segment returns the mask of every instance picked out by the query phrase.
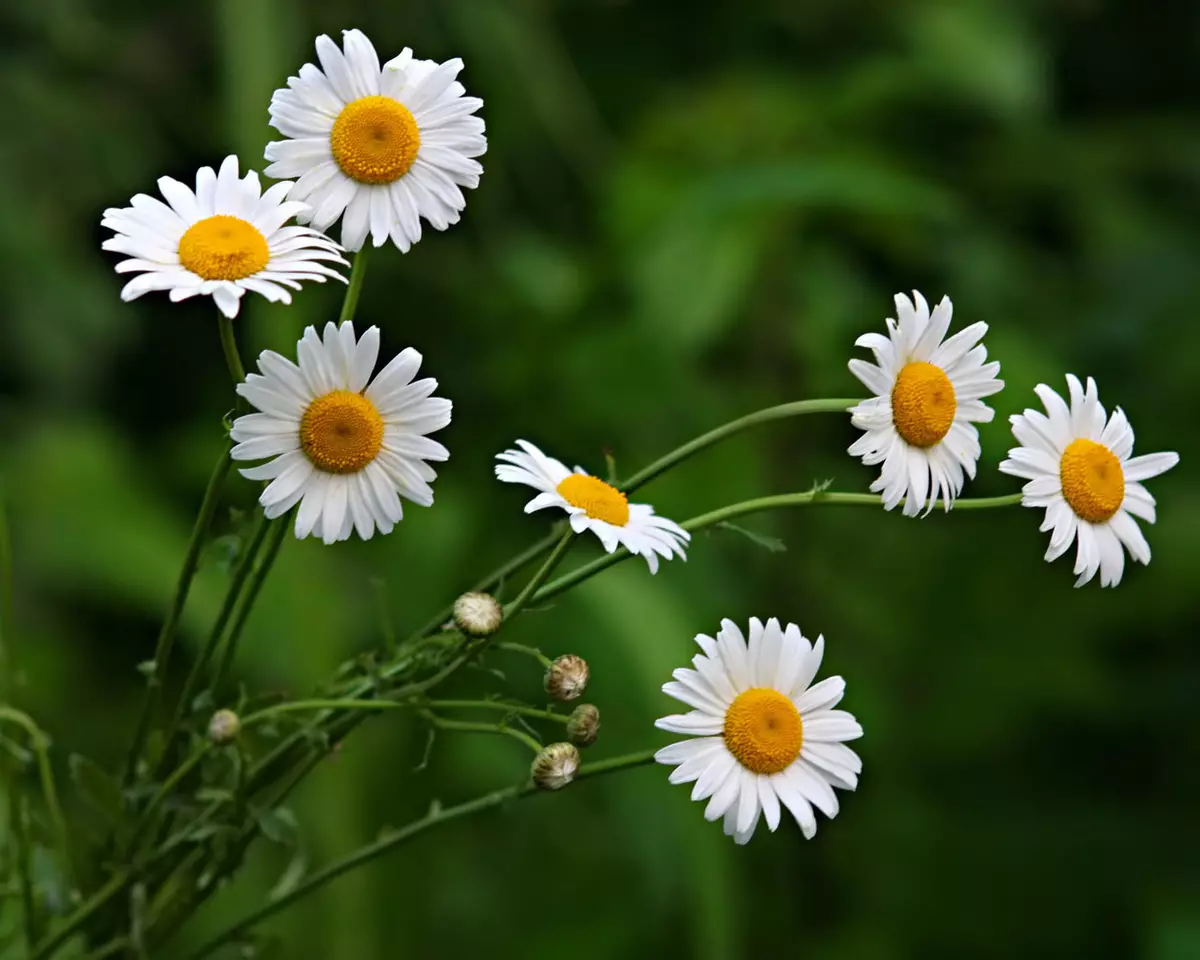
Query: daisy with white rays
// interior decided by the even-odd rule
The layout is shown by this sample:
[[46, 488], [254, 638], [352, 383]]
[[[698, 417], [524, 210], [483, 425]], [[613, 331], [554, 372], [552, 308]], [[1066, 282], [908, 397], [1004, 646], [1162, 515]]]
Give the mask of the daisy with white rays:
[[236, 391], [260, 411], [237, 418], [231, 427], [232, 457], [239, 460], [275, 459], [240, 472], [251, 480], [271, 481], [259, 498], [267, 518], [276, 518], [299, 504], [295, 522], [296, 537], [317, 536], [327, 544], [347, 539], [353, 529], [365, 541], [377, 530], [386, 535], [402, 518], [401, 496], [424, 507], [432, 504], [435, 472], [425, 461], [445, 461], [449, 455], [445, 446], [425, 436], [450, 424], [451, 401], [432, 396], [437, 380], [414, 380], [422, 356], [411, 347], [401, 352], [371, 380], [380, 347], [379, 329], [371, 326], [357, 341], [351, 321], [340, 324], [326, 323], [323, 340], [313, 326], [307, 327], [298, 345], [298, 365], [268, 349], [258, 357], [259, 374], [250, 374]]
[[169, 177], [159, 178], [158, 186], [167, 203], [141, 193], [132, 198], [130, 207], [106, 209], [101, 224], [117, 234], [103, 242], [102, 248], [130, 256], [116, 265], [117, 273], [139, 272], [123, 289], [120, 297], [128, 302], [152, 290], [167, 290], [173, 303], [198, 295], [210, 295], [224, 316], [236, 317], [244, 293], [253, 291], [272, 301], [292, 302], [287, 288], [300, 289], [301, 281], [345, 278], [327, 263], [346, 265], [338, 244], [309, 227], [285, 224], [309, 209], [293, 195], [293, 184], [285, 180], [262, 192], [257, 172], [249, 171], [239, 179], [238, 158], [229, 155], [215, 174], [211, 167], [202, 167], [196, 175], [195, 190]]
[[455, 78], [464, 65], [457, 57], [442, 63], [414, 58], [409, 47], [381, 66], [374, 46], [360, 30], [343, 31], [344, 52], [325, 34], [316, 39], [316, 52], [322, 68], [307, 64], [271, 97], [270, 123], [288, 139], [267, 144], [268, 176], [298, 178], [295, 196], [311, 204], [310, 223], [323, 231], [343, 214], [341, 237], [347, 250], [360, 250], [369, 234], [376, 248], [391, 239], [403, 253], [421, 238], [421, 217], [441, 231], [459, 220], [465, 201], [461, 188], [476, 188], [483, 167], [474, 159], [487, 151], [484, 120], [473, 115], [482, 105], [480, 98], [468, 97]]
[[945, 296], [931, 314], [924, 298], [915, 290], [913, 302], [900, 293], [894, 296], [898, 320], [887, 319], [888, 337], [873, 332], [859, 337], [855, 345], [872, 349], [876, 364], [850, 359], [849, 369], [875, 396], [851, 408], [852, 424], [865, 432], [847, 451], [868, 466], [883, 464], [881, 473], [869, 490], [882, 493], [884, 509], [890, 510], [904, 500], [903, 514], [913, 516], [931, 511], [940, 495], [948, 512], [964, 484], [964, 473], [973, 479], [981, 448], [974, 422], [990, 422], [995, 412], [980, 400], [1003, 389], [1003, 382], [995, 379], [1000, 363], [986, 363], [987, 350], [979, 342], [989, 328], [981, 321], [944, 340], [952, 318], [952, 302]]
[[659, 555], [668, 560], [675, 556], [686, 560], [684, 544], [690, 540], [690, 534], [675, 522], [655, 514], [653, 507], [645, 504], [630, 504], [623, 492], [578, 467], [573, 471], [525, 440], [517, 440], [520, 450], [510, 448], [497, 456], [496, 477], [503, 482], [524, 484], [540, 491], [524, 508], [529, 513], [549, 507], [557, 507], [569, 513], [571, 529], [577, 534], [589, 529], [599, 538], [606, 552], [611, 553], [621, 546], [645, 559], [652, 575], [658, 571]]
[[1078, 541], [1075, 566], [1076, 588], [1090, 581], [1099, 570], [1102, 587], [1118, 585], [1123, 574], [1125, 549], [1139, 563], [1149, 564], [1152, 551], [1133, 517], [1155, 523], [1155, 499], [1140, 482], [1164, 473], [1178, 463], [1178, 453], [1167, 452], [1131, 457], [1135, 434], [1120, 407], [1107, 419], [1093, 378], [1087, 378], [1086, 389], [1074, 375], [1067, 374], [1070, 405], [1050, 387], [1040, 383], [1035, 389], [1047, 413], [1029, 409], [1010, 418], [1013, 434], [1021, 446], [1012, 449], [999, 467], [1001, 471], [1030, 481], [1023, 487], [1022, 505], [1047, 510], [1040, 530], [1052, 532], [1045, 560], [1054, 561]]
[[739, 626], [725, 618], [715, 640], [702, 634], [695, 638], [702, 651], [693, 658], [694, 669], [678, 668], [662, 691], [693, 708], [689, 713], [663, 717], [655, 722], [660, 729], [696, 737], [661, 748], [654, 756], [657, 762], [676, 766], [669, 777], [671, 784], [694, 782], [692, 800], [709, 800], [704, 815], [709, 821], [724, 817], [724, 830], [740, 845], [749, 841], [762, 815], [772, 833], [779, 826], [781, 802], [791, 813], [808, 839], [817, 831], [813, 806], [832, 819], [840, 806], [833, 788], [856, 790], [862, 760], [843, 742], [863, 736], [861, 726], [851, 714], [834, 708], [842, 698], [846, 684], [838, 675], [811, 686], [824, 654], [823, 637], [810, 644], [793, 623], [783, 628], [776, 618], [763, 623], [751, 618], [748, 645]]

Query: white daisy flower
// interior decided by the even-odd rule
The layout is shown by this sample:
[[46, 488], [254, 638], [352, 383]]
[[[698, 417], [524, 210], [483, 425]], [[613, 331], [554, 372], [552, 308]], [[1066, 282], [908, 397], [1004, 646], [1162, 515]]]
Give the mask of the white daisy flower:
[[882, 463], [882, 471], [869, 490], [882, 493], [885, 510], [891, 510], [904, 499], [903, 514], [916, 517], [924, 506], [927, 515], [941, 495], [947, 512], [964, 485], [964, 473], [973, 479], [981, 448], [974, 422], [989, 422], [995, 413], [980, 400], [1001, 390], [1004, 383], [996, 378], [1000, 363], [986, 363], [987, 349], [978, 343], [988, 329], [983, 321], [971, 325], [943, 342], [951, 321], [953, 303], [945, 296], [931, 314], [923, 295], [914, 291], [915, 304], [899, 293], [894, 299], [899, 321], [887, 318], [888, 337], [873, 333], [860, 336], [855, 344], [873, 350], [876, 365], [852, 358], [848, 368], [875, 396], [851, 408], [852, 424], [865, 432], [847, 451], [870, 467]]
[[832, 819], [840, 806], [833, 788], [856, 790], [862, 760], [843, 742], [863, 736], [861, 726], [849, 712], [833, 709], [843, 696], [846, 682], [838, 675], [810, 686], [819, 669], [824, 650], [823, 636], [812, 646], [793, 623], [783, 628], [774, 617], [765, 624], [752, 617], [748, 647], [740, 627], [725, 618], [716, 639], [700, 634], [695, 639], [703, 651], [692, 659], [695, 669], [677, 669], [662, 691], [693, 708], [689, 713], [664, 717], [655, 722], [660, 729], [696, 737], [661, 748], [655, 755], [656, 762], [677, 766], [670, 775], [671, 784], [694, 782], [692, 800], [710, 799], [704, 815], [710, 821], [724, 816], [724, 831], [742, 845], [751, 838], [762, 814], [772, 832], [780, 825], [780, 803], [791, 812], [807, 839], [817, 832], [813, 806]]
[[445, 461], [449, 455], [445, 446], [425, 436], [450, 424], [451, 401], [431, 396], [438, 384], [434, 379], [413, 380], [423, 358], [411, 347], [401, 352], [371, 380], [379, 351], [380, 331], [373, 325], [357, 341], [350, 321], [340, 324], [326, 323], [323, 342], [311, 325], [298, 343], [298, 366], [270, 349], [258, 355], [259, 374], [250, 374], [236, 391], [260, 411], [237, 418], [231, 429], [234, 460], [275, 459], [240, 472], [250, 480], [271, 481], [259, 498], [267, 518], [277, 518], [299, 503], [295, 524], [296, 537], [318, 536], [327, 544], [347, 539], [353, 528], [364, 541], [377, 529], [386, 535], [402, 518], [401, 496], [424, 507], [432, 504], [435, 472], [425, 461]]
[[1051, 387], [1040, 383], [1035, 389], [1047, 413], [1029, 409], [1010, 418], [1013, 434], [1021, 446], [1011, 449], [999, 468], [1003, 472], [1028, 480], [1023, 489], [1022, 505], [1047, 510], [1040, 531], [1052, 531], [1046, 561], [1054, 561], [1079, 540], [1074, 570], [1077, 588], [1092, 579], [1099, 569], [1102, 587], [1118, 585], [1123, 574], [1125, 549], [1139, 563], [1148, 564], [1152, 551], [1133, 517], [1155, 523], [1155, 500], [1140, 481], [1165, 473], [1179, 462], [1178, 453], [1168, 452], [1131, 457], [1135, 435], [1120, 407], [1107, 419], [1093, 379], [1088, 377], [1085, 390], [1076, 376], [1067, 374], [1070, 406]]
[[360, 250], [368, 234], [377, 248], [390, 238], [403, 253], [421, 238], [421, 216], [440, 231], [457, 222], [466, 203], [461, 188], [476, 188], [483, 167], [474, 159], [486, 151], [485, 122], [472, 114], [482, 106], [482, 99], [464, 96], [464, 87], [454, 79], [464, 65], [457, 57], [443, 63], [414, 59], [409, 47], [381, 67], [375, 48], [360, 30], [343, 31], [344, 52], [325, 34], [315, 40], [321, 69], [308, 63], [273, 95], [270, 107], [271, 124], [289, 139], [270, 143], [266, 148], [267, 176], [298, 177], [294, 196], [311, 204], [311, 224], [324, 231], [344, 212], [341, 240], [348, 250]]
[[590, 529], [600, 540], [606, 552], [612, 553], [619, 545], [645, 558], [652, 574], [658, 572], [659, 556], [669, 560], [674, 556], [687, 560], [683, 544], [690, 540], [690, 534], [676, 523], [655, 514], [653, 507], [645, 504], [629, 504], [624, 493], [577, 466], [573, 472], [561, 462], [542, 453], [540, 449], [524, 440], [517, 440], [520, 450], [510, 449], [496, 456], [503, 462], [495, 467], [496, 478], [504, 482], [525, 484], [541, 492], [524, 507], [526, 514], [549, 507], [558, 507], [569, 513], [571, 529], [577, 534]]
[[202, 167], [197, 173], [195, 190], [169, 177], [159, 178], [158, 186], [167, 203], [141, 193], [132, 198], [130, 207], [106, 209], [101, 224], [117, 234], [103, 243], [101, 248], [131, 256], [115, 266], [118, 273], [136, 272], [140, 274], [125, 285], [120, 296], [128, 302], [151, 290], [168, 290], [172, 303], [197, 295], [211, 295], [218, 308], [229, 318], [238, 315], [242, 296], [250, 290], [272, 301], [292, 302], [287, 288], [300, 289], [303, 280], [345, 279], [324, 261], [345, 265], [338, 244], [311, 228], [286, 224], [309, 208], [296, 200], [291, 182], [278, 182], [262, 193], [257, 172], [249, 171], [239, 179], [237, 157], [228, 156], [216, 174], [211, 167]]

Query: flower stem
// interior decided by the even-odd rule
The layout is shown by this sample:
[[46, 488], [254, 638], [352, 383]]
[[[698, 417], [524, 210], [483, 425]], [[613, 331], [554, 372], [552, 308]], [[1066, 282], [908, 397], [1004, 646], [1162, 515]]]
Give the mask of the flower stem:
[[484, 709], [501, 711], [507, 714], [554, 721], [565, 725], [568, 721], [568, 717], [554, 712], [495, 700], [440, 700], [427, 702], [427, 706], [433, 709]]
[[688, 458], [730, 436], [756, 425], [803, 414], [829, 412], [844, 412], [861, 401], [855, 399], [815, 399], [792, 402], [759, 410], [716, 428], [679, 447], [652, 463], [618, 486], [625, 493], [631, 492]]
[[533, 647], [512, 642], [502, 642], [494, 644], [494, 649], [503, 650], [521, 654], [533, 658], [544, 668], [550, 668], [552, 661], [548, 657], [539, 650]]
[[507, 622], [523, 610], [560, 562], [573, 543], [575, 538], [574, 532], [568, 529], [538, 571], [529, 581], [515, 600], [504, 608], [503, 615], [503, 622]]
[[436, 728], [454, 731], [486, 733], [507, 736], [517, 740], [532, 750], [535, 756], [541, 752], [543, 746], [530, 735], [501, 723], [494, 724], [479, 722], [449, 720], [441, 717], [427, 710], [422, 710], [421, 715]]
[[[199, 960], [210, 955], [220, 947], [237, 939], [257, 925], [345, 873], [374, 860], [428, 829], [469, 815], [504, 805], [513, 800], [525, 797], [538, 791], [532, 784], [510, 786], [457, 805], [443, 808], [435, 805], [426, 816], [398, 829], [389, 831], [375, 841], [317, 871], [281, 897], [266, 903], [210, 940], [189, 956], [189, 960]], [[653, 763], [654, 750], [649, 750], [583, 765], [575, 775], [577, 780]]]
[[64, 872], [70, 884], [72, 868], [68, 833], [59, 798], [49, 753], [50, 739], [30, 716], [19, 710], [0, 704], [0, 720], [6, 720], [19, 726], [26, 732], [35, 755], [44, 802], [52, 824], [55, 837], [63, 860]]
[[365, 277], [369, 247], [364, 243], [363, 247], [355, 253], [351, 273], [339, 317], [339, 324], [354, 320], [361, 291]]
[[235, 386], [245, 381], [246, 374], [241, 361], [234, 333], [232, 319], [224, 314], [218, 311], [218, 326], [220, 339], [225, 360], [232, 380]]
[[200, 554], [216, 509], [222, 484], [230, 468], [230, 446], [228, 441], [222, 451], [211, 475], [191, 536], [174, 595], [158, 636], [153, 663], [153, 673], [148, 679], [147, 694], [126, 763], [123, 781], [127, 787], [134, 779], [161, 693], [174, 643], [178, 621], [185, 604], [198, 566]]
[[[779, 508], [811, 505], [817, 503], [824, 505], [860, 505], [881, 506], [882, 496], [871, 494], [828, 492], [819, 489], [804, 492], [778, 495], [749, 500], [730, 505], [693, 518], [680, 525], [685, 529], [692, 532], [744, 515]], [[588, 579], [603, 570], [631, 556], [624, 547], [615, 552], [599, 558], [568, 573], [542, 588], [531, 598], [531, 602], [543, 602]], [[982, 509], [1015, 505], [1021, 503], [1021, 493], [997, 497], [972, 499], [966, 498], [955, 501], [953, 510]]]

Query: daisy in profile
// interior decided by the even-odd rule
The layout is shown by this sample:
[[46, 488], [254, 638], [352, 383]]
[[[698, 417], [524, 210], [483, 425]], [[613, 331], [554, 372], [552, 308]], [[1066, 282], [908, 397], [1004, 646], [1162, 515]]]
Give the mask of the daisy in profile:
[[540, 449], [524, 440], [517, 440], [520, 450], [510, 448], [497, 456], [496, 477], [504, 482], [524, 484], [540, 491], [525, 507], [526, 514], [549, 507], [558, 507], [569, 514], [571, 528], [576, 534], [590, 529], [600, 540], [606, 552], [613, 553], [619, 545], [645, 558], [652, 575], [658, 571], [659, 555], [668, 560], [677, 555], [686, 560], [684, 544], [690, 540], [690, 534], [676, 523], [655, 514], [653, 507], [643, 504], [630, 504], [622, 492], [577, 466], [573, 472], [561, 462], [542, 453]]
[[1095, 381], [1089, 377], [1085, 389], [1076, 376], [1067, 374], [1070, 405], [1050, 387], [1041, 383], [1035, 389], [1047, 413], [1029, 409], [1010, 418], [1013, 434], [1021, 446], [1011, 449], [999, 468], [1002, 472], [1028, 480], [1023, 489], [1022, 505], [1047, 510], [1040, 530], [1052, 532], [1045, 560], [1054, 561], [1078, 541], [1075, 569], [1077, 588], [1092, 579], [1099, 570], [1102, 587], [1118, 585], [1123, 574], [1125, 549], [1139, 563], [1149, 564], [1151, 550], [1134, 517], [1155, 523], [1155, 499], [1140, 482], [1164, 473], [1178, 463], [1178, 453], [1168, 452], [1131, 457], [1135, 436], [1123, 411], [1118, 407], [1109, 418], [1099, 401]]
[[946, 340], [953, 304], [945, 296], [931, 314], [924, 298], [915, 290], [913, 302], [900, 293], [894, 297], [898, 320], [887, 319], [888, 337], [873, 332], [859, 337], [855, 345], [872, 349], [876, 364], [850, 359], [849, 369], [875, 396], [851, 408], [852, 424], [865, 432], [847, 451], [868, 466], [883, 464], [881, 473], [869, 490], [882, 493], [884, 508], [890, 510], [904, 500], [903, 514], [912, 516], [931, 511], [940, 495], [948, 512], [964, 484], [964, 473], [973, 479], [981, 448], [973, 422], [990, 422], [995, 412], [980, 401], [1004, 388], [997, 378], [999, 362], [986, 363], [987, 350], [979, 342], [988, 329], [984, 322], [974, 323]]
[[343, 215], [341, 237], [346, 250], [360, 250], [369, 234], [377, 248], [390, 238], [404, 253], [421, 238], [421, 217], [441, 231], [459, 220], [465, 201], [461, 188], [476, 188], [483, 167], [474, 159], [487, 151], [483, 119], [472, 115], [483, 105], [479, 98], [465, 96], [463, 86], [454, 79], [464, 66], [457, 57], [442, 63], [414, 58], [409, 47], [381, 66], [374, 46], [359, 29], [343, 32], [344, 50], [325, 34], [315, 40], [320, 67], [307, 64], [271, 97], [270, 123], [288, 139], [270, 143], [266, 148], [267, 176], [298, 178], [294, 197], [311, 204], [310, 222], [322, 231]]
[[152, 290], [167, 290], [173, 303], [198, 295], [209, 295], [224, 315], [236, 317], [245, 292], [255, 292], [272, 301], [292, 302], [287, 288], [300, 289], [302, 281], [323, 281], [328, 277], [345, 280], [329, 263], [345, 265], [338, 245], [312, 228], [285, 224], [308, 209], [291, 194], [293, 183], [280, 181], [262, 193], [257, 172], [249, 171], [239, 179], [238, 158], [229, 155], [216, 173], [208, 166], [197, 172], [195, 190], [167, 176], [157, 181], [166, 203], [142, 193], [132, 198], [130, 207], [106, 209], [101, 224], [117, 235], [104, 241], [102, 248], [129, 256], [115, 266], [118, 273], [139, 273], [122, 288], [121, 297], [128, 302]]
[[793, 815], [806, 838], [812, 838], [817, 827], [813, 806], [832, 819], [840, 806], [833, 788], [855, 790], [862, 761], [844, 742], [863, 736], [862, 728], [851, 714], [834, 708], [843, 697], [846, 682], [838, 675], [810, 686], [820, 667], [824, 649], [822, 636], [812, 646], [793, 623], [783, 628], [775, 618], [764, 624], [752, 617], [748, 643], [739, 627], [726, 618], [716, 638], [698, 634], [695, 639], [702, 652], [693, 658], [694, 669], [678, 668], [662, 691], [692, 708], [688, 713], [668, 716], [655, 721], [658, 728], [695, 737], [660, 749], [654, 757], [660, 763], [676, 766], [669, 776], [671, 784], [694, 782], [692, 800], [708, 800], [705, 816], [709, 821], [724, 817], [724, 831], [739, 844], [747, 843], [763, 815], [771, 832], [775, 831], [781, 819], [781, 803]]
[[443, 445], [425, 436], [447, 426], [451, 418], [451, 401], [432, 396], [438, 381], [431, 379], [414, 380], [422, 359], [416, 349], [404, 349], [371, 380], [380, 345], [379, 329], [371, 327], [357, 340], [350, 321], [340, 325], [326, 323], [323, 340], [310, 325], [298, 344], [298, 365], [268, 349], [258, 357], [259, 374], [250, 374], [236, 391], [260, 411], [236, 418], [231, 429], [234, 460], [274, 459], [240, 472], [250, 480], [271, 481], [259, 498], [267, 518], [276, 518], [299, 504], [295, 522], [296, 537], [318, 536], [327, 544], [347, 539], [353, 529], [365, 541], [377, 530], [386, 535], [402, 518], [401, 496], [425, 507], [433, 503], [431, 484], [437, 474], [425, 461], [444, 461], [450, 455]]

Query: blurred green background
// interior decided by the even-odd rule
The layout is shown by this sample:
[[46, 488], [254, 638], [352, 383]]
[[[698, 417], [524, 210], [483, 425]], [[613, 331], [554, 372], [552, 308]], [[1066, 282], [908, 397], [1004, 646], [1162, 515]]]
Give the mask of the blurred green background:
[[[1069, 371], [1098, 378], [1103, 402], [1127, 410], [1141, 451], [1179, 450], [1183, 464], [1150, 486], [1160, 502], [1150, 569], [1131, 566], [1118, 590], [1073, 589], [1069, 561], [1044, 565], [1040, 514], [1014, 509], [909, 520], [871, 510], [803, 510], [745, 523], [788, 544], [776, 555], [727, 530], [697, 537], [689, 558], [650, 577], [640, 561], [619, 566], [521, 622], [510, 638], [588, 657], [605, 728], [592, 758], [669, 742], [650, 723], [673, 706], [658, 688], [721, 617], [777, 616], [829, 641], [825, 673], [842, 673], [864, 728], [862, 786], [808, 843], [792, 824], [736, 849], [661, 769], [639, 769], [445, 827], [333, 885], [268, 924], [282, 957], [814, 957], [854, 960], [905, 958], [1109, 957], [1184, 960], [1200, 957], [1200, 690], [1196, 370], [1200, 297], [1200, 7], [1192, 3], [975, 0], [698, 0], [687, 5], [609, 0], [344, 2], [19, 0], [0, 9], [1, 466], [13, 538], [21, 684], [14, 698], [52, 733], [68, 809], [77, 809], [64, 758], [75, 751], [117, 767], [135, 721], [142, 677], [231, 401], [211, 304], [152, 295], [124, 306], [98, 224], [102, 209], [233, 152], [261, 168], [270, 92], [311, 59], [315, 35], [360, 26], [387, 58], [410, 44], [422, 58], [464, 57], [467, 90], [484, 98], [490, 145], [483, 179], [457, 228], [374, 256], [358, 317], [383, 329], [385, 354], [413, 344], [456, 407], [434, 509], [412, 508], [394, 535], [332, 547], [289, 539], [246, 632], [239, 669], [250, 690], [306, 692], [350, 654], [380, 645], [374, 578], [402, 635], [491, 567], [544, 533], [546, 518], [522, 516], [526, 494], [491, 480], [492, 457], [520, 435], [599, 473], [609, 450], [625, 475], [697, 433], [755, 408], [793, 399], [862, 393], [845, 367], [859, 333], [881, 329], [898, 289], [953, 296], [957, 327], [983, 319], [1005, 382], [971, 496], [1019, 489], [994, 469], [1010, 444], [1006, 419]], [[410, 716], [372, 719], [295, 796], [302, 858], [317, 866], [426, 810], [516, 781], [528, 761], [516, 743], [442, 737], [420, 773], [424, 734]], [[644, 491], [661, 513], [680, 520], [732, 501], [836, 478], [834, 489], [864, 490], [874, 474], [843, 454], [856, 433], [839, 417], [777, 423], [710, 451]], [[263, 900], [296, 852], [263, 840], [243, 874], [162, 953], [174, 957]], [[309, 287], [291, 308], [254, 302], [237, 321], [246, 359], [268, 345], [290, 354], [302, 326], [335, 317], [340, 290]], [[183, 624], [189, 655], [214, 617], [226, 577], [219, 541], [209, 552]], [[218, 533], [237, 536], [257, 489], [231, 482]], [[493, 659], [525, 697], [539, 697], [535, 666]], [[497, 679], [481, 672], [459, 686], [482, 691]]]

